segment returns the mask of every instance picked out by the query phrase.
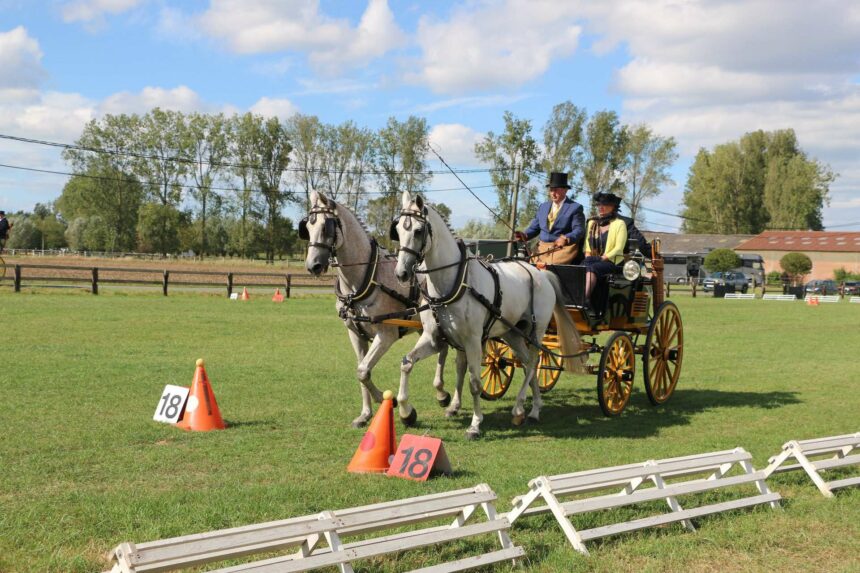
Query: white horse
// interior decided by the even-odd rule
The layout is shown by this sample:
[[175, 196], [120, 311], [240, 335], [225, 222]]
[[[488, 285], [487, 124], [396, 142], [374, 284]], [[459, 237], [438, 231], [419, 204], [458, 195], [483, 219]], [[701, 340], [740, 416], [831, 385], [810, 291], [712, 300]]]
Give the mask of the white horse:
[[467, 439], [478, 438], [483, 417], [481, 410], [481, 365], [484, 341], [496, 336], [506, 341], [525, 367], [525, 379], [512, 412], [514, 425], [524, 422], [526, 386], [532, 386], [532, 407], [528, 418], [538, 422], [542, 402], [535, 376], [540, 353], [534, 343], [541, 341], [554, 313], [567, 370], [582, 371], [584, 365], [579, 334], [564, 306], [560, 282], [556, 275], [517, 261], [486, 263], [467, 256], [464, 246], [455, 237], [438, 212], [419, 195], [413, 197], [404, 191], [400, 216], [392, 225], [391, 233], [398, 236], [400, 245], [395, 274], [400, 281], [410, 280], [416, 271], [427, 275], [425, 298], [429, 301], [432, 311], [421, 316], [425, 330], [413, 349], [404, 358], [401, 365], [401, 380], [398, 408], [408, 408], [408, 375], [415, 363], [433, 352], [433, 341], [427, 330], [429, 326], [438, 325], [449, 345], [464, 349], [457, 359], [459, 367], [463, 354], [468, 367], [473, 404], [473, 417], [466, 434]]
[[[337, 259], [337, 277], [335, 289], [338, 300], [335, 306], [347, 329], [358, 363], [356, 374], [360, 385], [362, 400], [361, 414], [351, 422], [355, 428], [363, 427], [373, 417], [371, 398], [380, 404], [383, 393], [372, 383], [371, 372], [379, 360], [404, 333], [399, 327], [385, 324], [374, 324], [356, 319], [398, 312], [417, 305], [417, 293], [412, 293], [410, 287], [397, 281], [393, 273], [393, 261], [386, 258], [388, 251], [377, 245], [357, 217], [348, 209], [319, 192], [312, 192], [308, 216], [299, 223], [299, 236], [309, 242], [306, 264], [307, 271], [317, 276], [326, 271], [332, 259]], [[451, 397], [444, 389], [443, 371], [448, 347], [441, 343], [436, 350], [439, 354], [434, 382], [438, 402], [444, 407], [450, 405]], [[418, 413], [412, 409], [406, 411], [403, 421], [408, 426], [415, 425]]]

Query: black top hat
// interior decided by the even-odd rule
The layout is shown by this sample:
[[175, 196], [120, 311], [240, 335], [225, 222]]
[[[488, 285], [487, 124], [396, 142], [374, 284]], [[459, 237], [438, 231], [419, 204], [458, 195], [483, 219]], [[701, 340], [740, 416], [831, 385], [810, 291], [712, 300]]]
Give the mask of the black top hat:
[[621, 205], [621, 198], [612, 193], [602, 192], [597, 194], [593, 198], [595, 204], [600, 205], [609, 205], [617, 207]]
[[571, 187], [568, 183], [568, 174], [559, 172], [551, 172], [549, 181], [546, 186], [549, 188], [562, 188], [571, 189]]
[[6, 213], [4, 212], [6, 211], [0, 210], [0, 216], [5, 216]]

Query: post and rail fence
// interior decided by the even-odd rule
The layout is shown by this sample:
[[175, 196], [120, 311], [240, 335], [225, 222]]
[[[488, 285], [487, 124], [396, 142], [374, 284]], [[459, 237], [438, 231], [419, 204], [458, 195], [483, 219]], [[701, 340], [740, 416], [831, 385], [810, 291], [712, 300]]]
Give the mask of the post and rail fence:
[[88, 284], [92, 294], [99, 295], [99, 285], [107, 284], [111, 285], [160, 286], [165, 297], [170, 286], [225, 288], [228, 298], [237, 289], [248, 287], [285, 288], [284, 298], [290, 298], [293, 288], [333, 287], [333, 276], [317, 278], [289, 273], [258, 272], [252, 271], [213, 271], [166, 269], [151, 269], [120, 267], [91, 267], [67, 265], [15, 264], [0, 284], [11, 282], [15, 292], [20, 292], [22, 287], [44, 286], [48, 283], [62, 284], [73, 283]]

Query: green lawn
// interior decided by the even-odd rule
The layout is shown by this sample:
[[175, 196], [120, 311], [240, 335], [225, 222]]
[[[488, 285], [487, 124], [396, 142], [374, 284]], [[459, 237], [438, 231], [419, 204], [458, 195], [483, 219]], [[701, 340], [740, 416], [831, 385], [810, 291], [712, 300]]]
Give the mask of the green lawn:
[[[0, 354], [0, 571], [100, 571], [109, 565], [103, 555], [122, 540], [144, 541], [489, 483], [499, 496], [501, 511], [537, 476], [743, 446], [753, 454], [757, 469], [788, 440], [860, 431], [860, 361], [860, 305], [830, 304], [812, 307], [797, 303], [676, 298], [685, 322], [686, 354], [677, 393], [664, 408], [651, 407], [639, 380], [627, 409], [620, 418], [604, 419], [596, 402], [594, 377], [565, 376], [546, 398], [540, 426], [510, 427], [511, 396], [484, 404], [484, 435], [478, 443], [464, 440], [470, 409], [457, 419], [445, 419], [431, 391], [432, 359], [420, 364], [413, 375], [412, 399], [419, 412], [420, 432], [442, 437], [456, 474], [422, 484], [344, 471], [363, 433], [349, 427], [360, 406], [352, 352], [330, 297], [292, 299], [278, 306], [259, 296], [246, 304], [198, 294], [155, 295], [110, 293], [99, 296], [55, 290], [17, 294], [4, 287], [0, 291], [3, 330]], [[512, 538], [527, 550], [529, 571], [860, 571], [860, 489], [844, 490], [828, 501], [802, 474], [783, 474], [768, 481], [785, 499], [782, 510], [740, 511], [699, 520], [699, 532], [690, 535], [677, 525], [614, 537], [589, 545], [593, 554], [588, 559], [571, 550], [552, 518], [532, 518], [516, 523]], [[189, 434], [151, 419], [164, 384], [190, 385], [196, 358], [204, 358], [228, 431]], [[373, 376], [380, 387], [396, 390], [399, 360], [417, 338], [411, 334], [384, 359]], [[424, 564], [434, 553], [417, 551], [398, 562], [369, 561], [361, 571], [395, 571]]]

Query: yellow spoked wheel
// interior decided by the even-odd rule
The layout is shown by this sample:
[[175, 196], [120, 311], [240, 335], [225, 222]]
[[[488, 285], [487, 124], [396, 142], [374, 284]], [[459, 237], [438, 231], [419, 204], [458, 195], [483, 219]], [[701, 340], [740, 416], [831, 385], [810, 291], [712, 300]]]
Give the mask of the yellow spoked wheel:
[[649, 326], [643, 358], [644, 382], [649, 400], [655, 405], [663, 404], [670, 398], [676, 386], [681, 370], [683, 354], [683, 327], [680, 314], [675, 304], [670, 301], [665, 301], [658, 309]]
[[538, 367], [537, 374], [537, 381], [541, 394], [550, 391], [557, 383], [563, 370], [561, 359], [541, 349]]
[[615, 332], [608, 341], [601, 355], [598, 373], [597, 388], [599, 402], [601, 409], [606, 416], [617, 416], [624, 410], [631, 394], [635, 372], [635, 358], [633, 345], [630, 336], [623, 332]]
[[0, 280], [1, 280], [5, 277], [6, 271], [6, 265], [5, 261], [1, 256], [0, 258]]
[[481, 378], [482, 386], [481, 397], [487, 400], [496, 400], [504, 396], [510, 386], [514, 371], [514, 363], [512, 349], [502, 341], [492, 339], [487, 341], [482, 362]]

